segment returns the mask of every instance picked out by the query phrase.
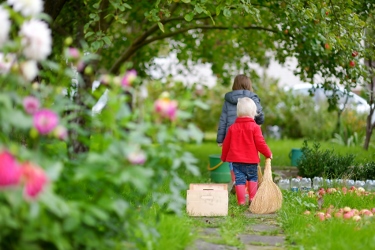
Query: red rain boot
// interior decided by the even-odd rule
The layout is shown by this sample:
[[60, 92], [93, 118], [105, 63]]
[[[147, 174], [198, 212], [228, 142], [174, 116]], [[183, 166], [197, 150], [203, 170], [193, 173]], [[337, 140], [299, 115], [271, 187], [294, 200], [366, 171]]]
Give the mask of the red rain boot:
[[237, 199], [239, 205], [245, 205], [246, 201], [245, 195], [246, 193], [245, 185], [236, 185], [235, 187]]
[[258, 184], [257, 182], [249, 181], [247, 184], [247, 185], [249, 196], [250, 203], [252, 201], [257, 191]]

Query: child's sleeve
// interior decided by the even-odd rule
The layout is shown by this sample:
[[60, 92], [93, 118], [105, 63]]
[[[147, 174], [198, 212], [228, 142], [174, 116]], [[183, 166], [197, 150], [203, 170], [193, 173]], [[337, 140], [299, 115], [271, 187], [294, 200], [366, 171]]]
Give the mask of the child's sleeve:
[[221, 159], [224, 163], [226, 160], [229, 149], [231, 140], [231, 126], [228, 130], [228, 132], [223, 142], [222, 149]]
[[271, 158], [272, 154], [272, 153], [265, 140], [262, 134], [262, 132], [260, 126], [256, 125], [258, 126], [254, 126], [254, 139], [257, 150], [267, 158]]

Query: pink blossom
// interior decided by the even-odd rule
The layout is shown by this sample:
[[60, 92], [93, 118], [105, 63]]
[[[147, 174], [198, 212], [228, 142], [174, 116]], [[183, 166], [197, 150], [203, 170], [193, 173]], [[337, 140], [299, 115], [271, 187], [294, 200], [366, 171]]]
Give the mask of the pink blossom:
[[111, 76], [107, 74], [103, 74], [105, 75], [101, 75], [100, 79], [100, 83], [107, 85], [111, 82]]
[[144, 152], [139, 150], [137, 151], [135, 151], [129, 154], [128, 157], [129, 162], [136, 165], [140, 165], [144, 164], [144, 163], [146, 160], [146, 156]]
[[16, 161], [12, 155], [8, 152], [7, 151], [4, 151], [0, 152], [0, 187], [6, 187], [18, 184], [20, 179], [20, 175], [21, 173]]
[[77, 58], [80, 56], [80, 53], [78, 49], [76, 48], [69, 48], [69, 54], [71, 57], [76, 59]]
[[46, 109], [41, 109], [43, 110], [37, 111], [34, 115], [33, 120], [34, 126], [37, 130], [39, 133], [44, 135], [49, 133], [54, 130], [57, 125], [58, 125], [59, 119], [56, 113], [50, 110]]
[[55, 136], [59, 139], [62, 140], [66, 140], [68, 136], [68, 132], [66, 128], [63, 126], [59, 125], [59, 127], [58, 125], [54, 131]]
[[163, 117], [173, 120], [176, 118], [177, 112], [177, 108], [178, 104], [177, 101], [168, 99], [169, 98], [163, 98], [156, 100], [154, 104], [155, 111], [161, 115]]
[[24, 194], [27, 198], [36, 198], [41, 191], [42, 191], [48, 180], [46, 175], [43, 169], [28, 162], [22, 164], [22, 178], [25, 183]]
[[121, 85], [124, 87], [128, 87], [129, 86], [136, 80], [137, 74], [136, 70], [132, 69], [133, 70], [129, 70], [122, 79], [121, 81]]
[[23, 106], [26, 112], [31, 115], [35, 113], [39, 110], [40, 105], [39, 101], [36, 97], [30, 96], [23, 98]]

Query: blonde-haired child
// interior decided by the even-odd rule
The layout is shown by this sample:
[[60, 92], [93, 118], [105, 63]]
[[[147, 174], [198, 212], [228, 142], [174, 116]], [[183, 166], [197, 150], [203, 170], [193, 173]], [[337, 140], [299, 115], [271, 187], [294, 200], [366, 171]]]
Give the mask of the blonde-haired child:
[[238, 98], [237, 109], [237, 117], [234, 123], [229, 127], [228, 132], [224, 140], [222, 148], [221, 160], [224, 162], [232, 162], [234, 174], [235, 174], [235, 187], [237, 199], [239, 205], [245, 205], [246, 201], [245, 195], [246, 191], [246, 181], [248, 181], [248, 188], [250, 203], [257, 192], [257, 184], [258, 178], [257, 171], [257, 167], [260, 161], [258, 151], [267, 158], [272, 158], [272, 153], [267, 144], [266, 143], [259, 125], [257, 125], [254, 119], [257, 114], [257, 107], [253, 100], [247, 97], [242, 98]]

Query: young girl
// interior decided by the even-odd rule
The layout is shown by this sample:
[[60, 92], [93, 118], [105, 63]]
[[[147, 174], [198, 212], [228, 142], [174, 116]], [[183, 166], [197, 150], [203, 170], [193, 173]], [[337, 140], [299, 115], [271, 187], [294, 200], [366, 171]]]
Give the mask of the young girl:
[[224, 162], [232, 162], [233, 170], [235, 177], [235, 187], [237, 199], [239, 205], [245, 205], [246, 201], [245, 195], [246, 191], [246, 184], [248, 180], [247, 186], [250, 203], [257, 192], [257, 184], [258, 178], [257, 167], [260, 160], [258, 152], [262, 154], [267, 158], [272, 158], [272, 154], [271, 151], [266, 143], [261, 131], [260, 126], [256, 124], [255, 119], [257, 115], [257, 107], [254, 101], [246, 96], [242, 98], [238, 98], [237, 109], [237, 117], [233, 125], [229, 127], [228, 131], [223, 143], [222, 148], [221, 160]]
[[[264, 115], [262, 111], [262, 106], [261, 106], [259, 97], [253, 92], [252, 85], [250, 79], [246, 75], [240, 74], [235, 77], [234, 82], [232, 87], [232, 91], [225, 94], [225, 100], [223, 105], [218, 127], [217, 138], [217, 142], [219, 147], [221, 147], [228, 130], [229, 126], [233, 124], [237, 116], [237, 104], [238, 98], [247, 97], [251, 98], [255, 102], [257, 109], [258, 114], [255, 119], [255, 122], [259, 125], [263, 124], [264, 120]], [[229, 165], [232, 178], [232, 182], [234, 182], [234, 174], [231, 162]]]

